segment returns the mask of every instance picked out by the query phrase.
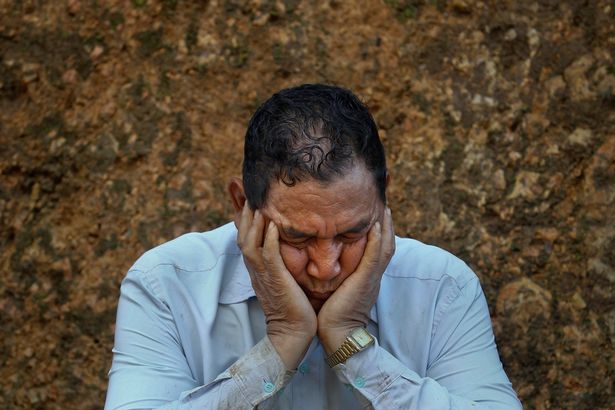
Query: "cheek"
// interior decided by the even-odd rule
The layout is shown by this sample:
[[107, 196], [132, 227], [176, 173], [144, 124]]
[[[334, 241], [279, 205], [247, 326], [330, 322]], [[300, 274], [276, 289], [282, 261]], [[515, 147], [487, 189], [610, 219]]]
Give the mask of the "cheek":
[[361, 260], [364, 253], [367, 241], [367, 238], [363, 238], [353, 243], [345, 246], [340, 257], [340, 265], [342, 272], [349, 273], [347, 274], [354, 272]]
[[305, 270], [308, 261], [308, 257], [306, 252], [285, 244], [280, 244], [280, 253], [282, 257], [284, 263], [286, 267], [294, 278], [297, 279]]

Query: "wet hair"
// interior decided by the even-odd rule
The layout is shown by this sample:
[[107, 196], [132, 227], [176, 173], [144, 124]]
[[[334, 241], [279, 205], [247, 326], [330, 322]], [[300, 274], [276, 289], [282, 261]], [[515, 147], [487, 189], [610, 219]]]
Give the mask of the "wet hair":
[[353, 167], [362, 164], [372, 175], [381, 199], [385, 203], [386, 165], [384, 150], [373, 118], [365, 105], [349, 90], [334, 86], [319, 84], [307, 84], [296, 87], [281, 90], [260, 106], [250, 120], [245, 138], [243, 170], [243, 181], [245, 194], [252, 209], [262, 208], [266, 203], [269, 187], [272, 182], [279, 181], [289, 186], [308, 180], [314, 180], [325, 183], [343, 175]]

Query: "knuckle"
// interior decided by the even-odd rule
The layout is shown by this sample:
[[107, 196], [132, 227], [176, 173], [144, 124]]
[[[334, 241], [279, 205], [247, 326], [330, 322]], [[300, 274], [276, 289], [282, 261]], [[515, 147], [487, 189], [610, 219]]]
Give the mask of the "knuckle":
[[271, 259], [264, 257], [263, 260], [263, 264], [265, 269], [270, 272], [274, 270], [275, 266], [275, 264]]
[[254, 252], [253, 251], [253, 247], [248, 244], [244, 243], [240, 247], [240, 249], [244, 255], [246, 255], [253, 256]]
[[257, 254], [252, 247], [244, 246], [242, 247], [244, 248], [240, 248], [242, 254], [244, 258], [245, 259], [251, 263], [255, 264], [256, 263], [257, 263], [259, 259]]
[[393, 247], [385, 249], [383, 255], [387, 260], [391, 259], [394, 254], [395, 250], [395, 249], [394, 245]]
[[276, 258], [275, 257], [275, 252], [271, 249], [267, 247], [264, 247], [262, 251], [263, 258], [265, 262], [265, 263], [273, 265]]

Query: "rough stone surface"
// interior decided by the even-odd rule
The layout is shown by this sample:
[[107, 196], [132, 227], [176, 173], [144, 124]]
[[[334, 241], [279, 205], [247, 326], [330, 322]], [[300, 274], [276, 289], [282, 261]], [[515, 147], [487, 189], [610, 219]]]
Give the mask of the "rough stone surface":
[[225, 191], [226, 179], [240, 171], [242, 138], [249, 115], [274, 90], [305, 82], [332, 82], [354, 89], [371, 108], [381, 130], [393, 179], [389, 194], [398, 233], [442, 246], [465, 259], [479, 274], [492, 312], [494, 327], [503, 362], [527, 409], [608, 409], [613, 403], [615, 312], [615, 116], [614, 9], [612, 1], [451, 1], [393, 0], [360, 2], [288, 0], [218, 1], [143, 0], [69, 1], [0, 0], [0, 326], [0, 408], [93, 409], [103, 406], [119, 284], [128, 267], [145, 250], [187, 231], [210, 229], [228, 220], [232, 210]]

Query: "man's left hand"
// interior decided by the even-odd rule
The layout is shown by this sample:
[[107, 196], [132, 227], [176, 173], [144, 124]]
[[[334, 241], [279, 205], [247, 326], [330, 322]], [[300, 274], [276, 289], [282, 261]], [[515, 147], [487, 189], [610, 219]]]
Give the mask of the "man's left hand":
[[376, 300], [379, 293], [381, 277], [395, 251], [395, 240], [391, 212], [388, 206], [385, 211], [382, 223], [376, 222], [370, 230], [364, 254], [355, 271], [346, 279], [321, 308], [318, 315], [318, 336], [325, 349], [327, 355], [332, 354], [343, 342], [351, 330], [357, 327], [366, 326], [369, 319], [369, 313]]

